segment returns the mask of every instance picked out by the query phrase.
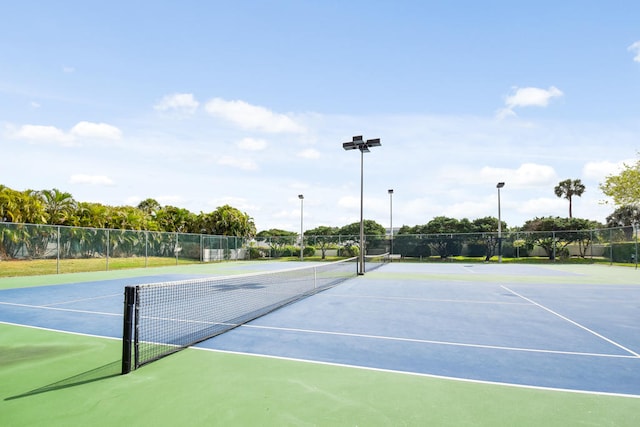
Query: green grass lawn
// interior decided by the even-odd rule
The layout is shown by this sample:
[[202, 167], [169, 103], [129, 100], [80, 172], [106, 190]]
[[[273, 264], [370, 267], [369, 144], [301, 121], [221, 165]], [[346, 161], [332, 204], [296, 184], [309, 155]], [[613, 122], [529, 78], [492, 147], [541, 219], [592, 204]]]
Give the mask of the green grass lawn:
[[192, 260], [161, 257], [131, 257], [127, 258], [105, 258], [71, 259], [62, 259], [58, 261], [56, 259], [22, 260], [0, 261], [0, 277], [9, 277], [43, 275], [51, 274], [117, 270], [137, 268], [169, 266], [193, 264], [198, 263]]

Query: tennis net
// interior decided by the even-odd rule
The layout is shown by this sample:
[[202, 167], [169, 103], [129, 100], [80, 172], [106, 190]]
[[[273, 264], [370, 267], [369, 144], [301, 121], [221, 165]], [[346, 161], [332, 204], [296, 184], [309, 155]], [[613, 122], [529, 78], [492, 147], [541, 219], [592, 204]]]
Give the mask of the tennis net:
[[[123, 374], [177, 351], [220, 334], [266, 314], [285, 305], [327, 289], [355, 276], [357, 272], [356, 257], [345, 260], [292, 269], [235, 276], [216, 277], [130, 286], [125, 287], [122, 370]], [[370, 270], [382, 265], [381, 257], [367, 259]]]
[[391, 261], [390, 253], [382, 253], [384, 254], [370, 255], [365, 255], [364, 258], [365, 271], [372, 271]]

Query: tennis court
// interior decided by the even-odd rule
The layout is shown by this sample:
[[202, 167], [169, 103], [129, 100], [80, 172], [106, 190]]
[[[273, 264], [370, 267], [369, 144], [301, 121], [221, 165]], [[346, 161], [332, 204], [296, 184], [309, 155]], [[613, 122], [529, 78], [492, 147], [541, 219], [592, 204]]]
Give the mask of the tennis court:
[[640, 420], [640, 290], [635, 269], [589, 265], [436, 264], [392, 263], [284, 307], [234, 329], [124, 375], [119, 375], [123, 324], [123, 288], [128, 285], [291, 268], [291, 263], [237, 263], [134, 271], [131, 277], [109, 277], [109, 273], [66, 276], [70, 283], [42, 286], [48, 278], [27, 278], [0, 281], [0, 302], [2, 413], [8, 415], [11, 425], [109, 425], [125, 422], [136, 425], [164, 425], [182, 423], [216, 425], [541, 425], [636, 425]]

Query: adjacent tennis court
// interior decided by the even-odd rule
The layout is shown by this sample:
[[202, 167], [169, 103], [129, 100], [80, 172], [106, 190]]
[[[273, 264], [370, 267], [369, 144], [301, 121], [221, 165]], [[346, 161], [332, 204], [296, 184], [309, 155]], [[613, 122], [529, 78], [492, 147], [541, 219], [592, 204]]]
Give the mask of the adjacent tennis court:
[[240, 262], [236, 263], [131, 271], [128, 278], [122, 272], [67, 275], [67, 283], [47, 285], [47, 277], [0, 280], [1, 410], [9, 425], [111, 425], [125, 422], [136, 425], [166, 425], [178, 423], [218, 425], [541, 425], [636, 425], [640, 420], [640, 288], [637, 269], [590, 265], [428, 264], [394, 262], [286, 306], [184, 350], [121, 376], [124, 286], [291, 268], [291, 263]]

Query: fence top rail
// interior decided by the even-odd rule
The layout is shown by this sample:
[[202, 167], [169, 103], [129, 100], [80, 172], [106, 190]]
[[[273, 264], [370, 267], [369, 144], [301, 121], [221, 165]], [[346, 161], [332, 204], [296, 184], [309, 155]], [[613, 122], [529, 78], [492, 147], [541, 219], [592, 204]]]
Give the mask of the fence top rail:
[[[515, 235], [538, 234], [569, 233], [587, 233], [591, 232], [596, 233], [618, 231], [633, 229], [633, 225], [621, 226], [601, 228], [578, 229], [564, 230], [537, 230], [533, 231], [525, 230], [515, 230], [501, 231], [500, 234], [504, 236]], [[500, 233], [497, 231], [478, 231], [474, 232], [464, 232], [460, 233], [452, 232], [430, 233], [394, 233], [393, 238], [406, 237], [431, 237], [435, 238], [457, 236], [496, 236]], [[358, 238], [360, 237], [352, 234], [320, 235], [313, 235], [304, 233], [305, 239], [314, 238], [347, 238]], [[265, 236], [267, 237], [256, 238], [256, 240], [266, 241], [272, 238], [276, 238], [281, 239], [286, 237], [294, 239], [300, 236]], [[364, 235], [369, 238], [373, 237], [377, 238], [390, 237], [390, 235], [385, 236], [381, 235]]]
[[19, 223], [7, 221], [0, 221], [0, 226], [5, 225], [18, 226], [59, 228], [104, 231], [129, 232], [155, 233], [177, 235], [203, 236], [206, 237], [233, 238], [245, 239], [248, 237], [238, 236], [216, 235], [211, 234], [167, 231], [136, 229], [115, 228], [93, 227], [67, 225], [47, 224]]
[[[591, 232], [596, 233], [620, 231], [634, 229], [633, 225], [621, 226], [601, 228], [569, 230], [546, 230], [538, 231], [518, 230], [488, 231], [466, 232], [459, 233], [453, 232], [427, 233], [397, 233], [392, 236], [395, 238], [415, 236], [430, 238], [437, 238], [459, 236], [496, 236], [500, 234], [504, 236], [514, 235], [539, 234], [568, 233], [584, 233]], [[271, 239], [297, 239], [300, 235], [290, 235], [258, 237], [215, 235], [211, 234], [136, 229], [90, 227], [67, 225], [41, 224], [25, 223], [18, 223], [7, 221], [0, 221], [0, 226], [4, 225], [15, 226], [44, 227], [89, 230], [104, 231], [127, 232], [158, 233], [163, 234], [197, 236], [224, 238], [246, 239], [257, 241], [268, 241]], [[303, 232], [305, 239], [317, 238], [328, 238], [337, 239], [347, 238], [354, 240], [358, 240], [359, 236], [351, 234], [321, 235], [310, 235]], [[377, 235], [365, 235], [365, 238], [372, 239], [380, 239], [388, 237], [390, 235], [375, 234]]]

